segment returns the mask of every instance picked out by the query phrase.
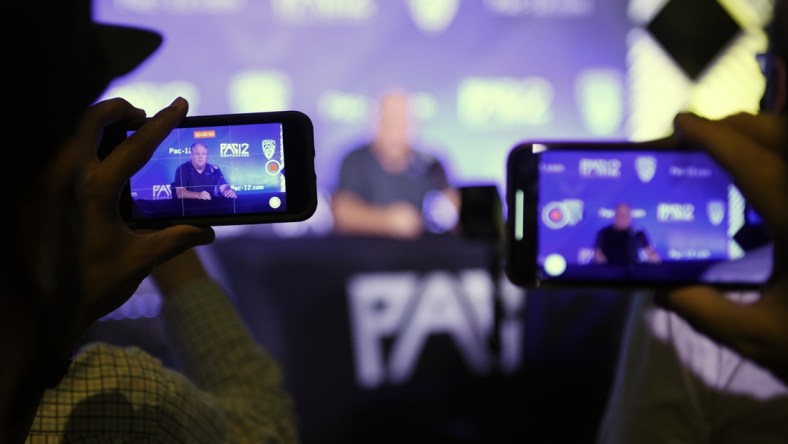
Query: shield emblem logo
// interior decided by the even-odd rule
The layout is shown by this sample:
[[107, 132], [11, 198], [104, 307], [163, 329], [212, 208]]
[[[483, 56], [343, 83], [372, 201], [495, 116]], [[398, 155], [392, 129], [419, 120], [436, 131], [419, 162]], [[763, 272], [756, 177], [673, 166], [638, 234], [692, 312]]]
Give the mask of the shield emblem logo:
[[644, 183], [650, 182], [653, 178], [656, 172], [657, 165], [657, 161], [654, 157], [648, 156], [638, 156], [635, 161], [635, 165], [638, 178]]
[[569, 212], [569, 220], [568, 224], [571, 226], [577, 225], [583, 218], [583, 212], [584, 204], [582, 200], [578, 199], [566, 199], [562, 201]]
[[724, 220], [725, 216], [725, 203], [720, 200], [716, 200], [707, 202], [707, 213], [709, 220], [712, 224], [716, 226], [720, 224]]
[[457, 13], [460, 1], [458, 0], [433, 0], [429, 1], [419, 0], [408, 0], [407, 4], [412, 18], [416, 26], [422, 31], [429, 34], [438, 34], [443, 32], [451, 24]]
[[275, 140], [271, 139], [263, 139], [262, 142], [262, 146], [263, 152], [265, 156], [268, 160], [271, 160], [274, 154], [276, 148], [276, 144]]

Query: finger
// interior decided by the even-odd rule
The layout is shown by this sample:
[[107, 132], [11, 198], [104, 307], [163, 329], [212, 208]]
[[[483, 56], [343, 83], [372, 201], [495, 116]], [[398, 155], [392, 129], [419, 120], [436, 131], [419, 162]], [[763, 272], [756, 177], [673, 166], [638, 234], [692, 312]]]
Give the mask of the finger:
[[708, 336], [716, 341], [730, 345], [739, 351], [752, 353], [752, 339], [755, 335], [754, 328], [762, 324], [755, 311], [751, 310], [746, 306], [733, 302], [727, 298], [717, 289], [707, 286], [692, 286], [679, 289], [663, 296], [661, 305], [673, 311], [683, 318], [698, 331]]
[[[780, 145], [777, 134], [781, 131], [777, 127], [779, 121], [772, 116], [761, 115], [755, 116], [743, 114], [717, 121], [712, 121], [690, 113], [683, 113], [676, 116], [674, 120], [674, 125], [676, 132], [680, 138], [704, 149], [722, 166], [729, 170], [744, 169], [753, 169], [758, 166], [764, 161], [774, 161], [778, 159], [777, 152], [781, 149], [770, 145]], [[770, 136], [752, 134], [758, 131], [770, 132]]]
[[[654, 150], [670, 150], [678, 148], [680, 145], [681, 140], [674, 134], [663, 138], [639, 142], [636, 143], [636, 146], [643, 149]], [[627, 149], [625, 146], [623, 149]]]
[[755, 115], [746, 113], [740, 113], [724, 118], [722, 122], [742, 134], [753, 140], [760, 145], [775, 152], [779, 153], [785, 157], [788, 152], [788, 148], [785, 143], [781, 143], [785, 138], [786, 121], [783, 117], [778, 115], [764, 114]]
[[123, 98], [114, 98], [99, 102], [89, 108], [86, 112], [83, 120], [79, 128], [80, 140], [92, 140], [95, 142], [93, 156], [96, 162], [98, 161], [97, 154], [97, 150], [105, 127], [122, 121], [138, 119], [145, 117], [145, 111], [135, 107]]
[[[775, 235], [775, 240], [785, 245], [785, 226], [788, 226], [788, 206], [784, 205], [785, 196], [788, 191], [788, 167], [784, 158], [778, 153], [776, 148], [767, 148], [738, 129], [748, 118], [741, 118], [735, 126], [722, 121], [712, 121], [690, 114], [681, 114], [674, 119], [677, 130], [684, 139], [708, 152], [718, 164], [728, 171], [737, 186]], [[774, 122], [769, 118], [761, 120]]]
[[215, 231], [210, 227], [199, 227], [187, 225], [176, 226], [145, 234], [145, 240], [148, 247], [146, 253], [151, 261], [156, 264], [164, 262], [195, 246], [211, 244], [215, 239]]
[[100, 172], [102, 179], [110, 189], [120, 189], [130, 177], [142, 167], [150, 158], [157, 147], [183, 119], [188, 111], [188, 104], [185, 99], [179, 97], [174, 100], [171, 105], [161, 110], [110, 153], [104, 161]]

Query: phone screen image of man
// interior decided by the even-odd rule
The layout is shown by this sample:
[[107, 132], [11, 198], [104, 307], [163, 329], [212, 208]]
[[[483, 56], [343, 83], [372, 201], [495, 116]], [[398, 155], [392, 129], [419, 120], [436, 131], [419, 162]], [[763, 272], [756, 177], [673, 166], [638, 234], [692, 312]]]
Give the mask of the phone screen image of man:
[[281, 123], [265, 123], [209, 127], [177, 128], [158, 146], [149, 162], [131, 178], [130, 185], [134, 217], [143, 218], [202, 216], [217, 214], [245, 214], [283, 211], [287, 210], [284, 147]]
[[680, 277], [692, 279], [713, 262], [730, 260], [740, 255], [731, 234], [743, 221], [743, 201], [725, 172], [703, 153], [642, 151], [637, 152], [548, 150], [542, 154], [539, 168], [538, 241], [537, 264], [543, 279], [571, 279], [576, 276], [597, 278], [604, 276], [614, 279], [641, 278], [664, 280]]

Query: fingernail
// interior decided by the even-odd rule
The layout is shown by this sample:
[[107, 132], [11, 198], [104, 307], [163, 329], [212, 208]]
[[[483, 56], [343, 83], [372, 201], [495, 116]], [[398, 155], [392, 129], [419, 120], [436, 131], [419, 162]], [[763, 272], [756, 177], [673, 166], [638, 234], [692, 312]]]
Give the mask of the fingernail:
[[201, 232], [199, 236], [197, 236], [197, 240], [200, 245], [211, 244], [215, 239], [215, 231], [210, 227], [204, 227]]

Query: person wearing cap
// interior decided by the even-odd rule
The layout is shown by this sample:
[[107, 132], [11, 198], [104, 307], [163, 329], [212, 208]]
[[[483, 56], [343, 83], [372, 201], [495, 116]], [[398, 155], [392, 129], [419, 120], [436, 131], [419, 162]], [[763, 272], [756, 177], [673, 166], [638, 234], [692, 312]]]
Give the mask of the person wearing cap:
[[786, 65], [788, 58], [788, 2], [780, 0], [775, 3], [769, 30], [769, 49], [765, 66], [766, 84], [759, 114], [736, 114], [717, 121], [708, 120], [689, 113], [679, 114], [674, 121], [676, 137], [685, 142], [700, 147], [728, 171], [741, 192], [762, 218], [772, 237], [772, 243], [750, 251], [742, 258], [709, 270], [706, 277], [710, 282], [734, 279], [736, 275], [763, 279], [764, 284], [759, 291], [723, 292], [712, 286], [698, 284], [663, 293], [634, 294], [619, 360], [619, 365], [597, 437], [599, 444], [680, 442], [684, 443], [731, 442], [784, 443], [788, 438], [788, 242], [788, 139], [786, 132], [788, 88]]
[[[6, 136], [26, 139], [29, 148], [9, 153], [7, 161], [16, 167], [4, 169], [4, 180], [25, 184], [5, 198], [3, 215], [8, 236], [2, 251], [0, 314], [0, 443], [44, 442], [296, 442], [298, 438], [292, 403], [284, 388], [278, 363], [253, 341], [222, 288], [207, 276], [193, 248], [214, 241], [214, 229], [180, 225], [150, 232], [131, 231], [119, 215], [117, 198], [127, 179], [149, 159], [156, 147], [188, 113], [188, 101], [178, 97], [101, 161], [96, 154], [103, 127], [122, 121], [142, 118], [146, 114], [120, 98], [93, 103], [112, 80], [133, 70], [161, 44], [161, 36], [150, 31], [92, 23], [90, 0], [67, 2], [44, 0], [40, 2], [13, 2], [5, 9], [7, 35], [21, 36], [4, 42], [4, 58], [12, 86], [3, 92]], [[163, 366], [160, 361], [137, 348], [126, 349], [99, 343], [74, 350], [84, 332], [95, 321], [123, 304], [150, 273], [164, 295], [162, 311], [174, 352], [188, 371], [188, 376]], [[29, 38], [30, 28], [35, 27], [36, 38]]]

